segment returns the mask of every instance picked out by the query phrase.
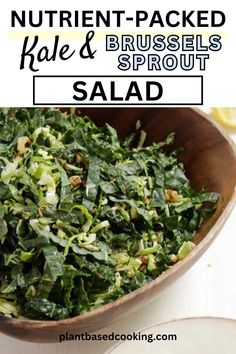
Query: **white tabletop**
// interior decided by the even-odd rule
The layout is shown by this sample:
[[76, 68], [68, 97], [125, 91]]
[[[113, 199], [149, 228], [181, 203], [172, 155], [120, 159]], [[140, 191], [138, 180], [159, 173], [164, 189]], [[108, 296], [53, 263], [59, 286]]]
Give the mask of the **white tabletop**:
[[[199, 316], [208, 316], [227, 317], [236, 319], [236, 283], [235, 276], [236, 254], [236, 208], [235, 206], [232, 213], [218, 237], [198, 262], [179, 279], [165, 290], [159, 296], [155, 301], [113, 325], [102, 330], [98, 333], [109, 333], [113, 331], [116, 333], [131, 333], [136, 330], [148, 327], [154, 324], [180, 318]], [[102, 354], [115, 343], [112, 342], [68, 342], [52, 344], [34, 344], [23, 342], [13, 339], [1, 334], [0, 337], [0, 353], [17, 354]], [[236, 142], [236, 135], [233, 137]]]

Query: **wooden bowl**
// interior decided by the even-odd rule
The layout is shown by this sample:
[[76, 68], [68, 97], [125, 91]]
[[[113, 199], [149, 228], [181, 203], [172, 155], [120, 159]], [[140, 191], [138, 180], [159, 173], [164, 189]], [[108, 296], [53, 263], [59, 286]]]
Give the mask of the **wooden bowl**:
[[58, 342], [60, 334], [68, 333], [93, 332], [111, 324], [152, 300], [164, 289], [188, 269], [203, 253], [215, 238], [232, 210], [235, 200], [236, 168], [236, 158], [235, 147], [220, 127], [208, 119], [206, 115], [196, 109], [184, 108], [84, 108], [80, 110], [81, 115], [88, 115], [98, 124], [108, 122], [118, 130], [119, 134], [123, 137], [133, 130], [136, 122], [139, 119], [148, 136], [147, 144], [164, 139], [169, 132], [176, 132], [174, 147], [184, 147], [185, 151], [181, 158], [185, 165], [186, 171], [194, 188], [199, 189], [204, 186], [210, 190], [220, 193], [220, 199], [216, 211], [202, 226], [194, 238], [197, 245], [188, 256], [148, 284], [117, 300], [98, 309], [76, 317], [58, 321], [39, 321], [23, 319], [17, 319], [0, 316], [0, 331], [16, 338], [34, 342]]

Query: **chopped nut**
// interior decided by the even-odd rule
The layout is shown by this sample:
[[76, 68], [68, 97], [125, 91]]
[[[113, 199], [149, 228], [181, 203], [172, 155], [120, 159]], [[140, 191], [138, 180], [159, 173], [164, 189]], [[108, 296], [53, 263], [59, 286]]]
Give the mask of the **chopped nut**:
[[142, 255], [144, 256], [140, 256], [139, 258], [142, 262], [142, 264], [146, 264], [144, 265], [148, 264], [149, 259], [148, 256]]
[[169, 259], [174, 263], [178, 261], [178, 257], [174, 254], [170, 254], [172, 255], [169, 255]]
[[164, 192], [166, 192], [166, 195], [167, 201], [172, 202], [177, 202], [179, 201], [179, 197], [180, 197], [177, 192], [178, 191], [168, 189]]
[[75, 161], [77, 164], [81, 164], [83, 168], [84, 165], [84, 167], [88, 167], [89, 164], [87, 160], [82, 156], [78, 153], [75, 155]]
[[24, 155], [28, 150], [28, 147], [27, 147], [31, 142], [31, 140], [26, 136], [21, 136], [23, 137], [19, 137], [17, 143], [17, 150], [20, 155]]
[[81, 176], [73, 176], [69, 178], [69, 180], [71, 184], [71, 185], [73, 188], [76, 187], [82, 183], [82, 181], [80, 177]]
[[150, 199], [146, 197], [144, 199], [144, 204], [149, 204], [150, 203]]

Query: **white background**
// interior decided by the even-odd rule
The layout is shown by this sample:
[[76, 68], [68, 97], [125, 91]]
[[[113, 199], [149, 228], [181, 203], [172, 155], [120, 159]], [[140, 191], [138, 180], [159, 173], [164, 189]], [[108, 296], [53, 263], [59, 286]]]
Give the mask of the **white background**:
[[[52, 48], [54, 36], [60, 34], [62, 44], [68, 43], [77, 50], [83, 45], [85, 35], [91, 28], [65, 29], [50, 29], [46, 26], [36, 29], [10, 28], [10, 11], [14, 9], [19, 11], [29, 9], [40, 10], [87, 10], [91, 9], [104, 11], [108, 9], [126, 10], [127, 15], [132, 15], [135, 9], [150, 11], [159, 10], [163, 14], [169, 10], [222, 10], [226, 15], [226, 24], [221, 28], [186, 28], [152, 28], [144, 27], [136, 29], [131, 22], [119, 29], [111, 28], [95, 29], [96, 37], [92, 41], [92, 49], [96, 50], [95, 59], [81, 59], [77, 54], [68, 61], [46, 62], [37, 64], [39, 71], [35, 74], [42, 75], [115, 75], [123, 74], [131, 75], [132, 71], [121, 72], [117, 67], [117, 52], [105, 53], [105, 35], [114, 33], [139, 34], [162, 34], [166, 35], [175, 34], [203, 34], [206, 40], [213, 33], [221, 34], [223, 47], [220, 52], [209, 52], [211, 58], [207, 61], [207, 69], [204, 75], [204, 104], [211, 106], [235, 106], [235, 91], [232, 84], [236, 81], [236, 71], [235, 64], [236, 52], [235, 29], [235, 14], [233, 2], [228, 0], [224, 1], [205, 1], [190, 2], [186, 0], [178, 1], [166, 1], [162, 2], [150, 1], [145, 2], [138, 0], [134, 2], [121, 0], [119, 2], [87, 0], [85, 3], [73, 0], [65, 2], [61, 0], [53, 1], [43, 0], [36, 2], [24, 0], [18, 1], [9, 0], [0, 3], [0, 73], [1, 85], [0, 106], [32, 106], [32, 73], [27, 67], [23, 70], [19, 70], [23, 39], [29, 34], [32, 42], [32, 36], [39, 34], [40, 38], [40, 45], [47, 45]], [[198, 75], [203, 73], [196, 69], [186, 73], [182, 70], [154, 72], [152, 74], [169, 75]], [[145, 66], [140, 70], [134, 74], [146, 75], [150, 73]], [[45, 87], [46, 92], [50, 90]]]

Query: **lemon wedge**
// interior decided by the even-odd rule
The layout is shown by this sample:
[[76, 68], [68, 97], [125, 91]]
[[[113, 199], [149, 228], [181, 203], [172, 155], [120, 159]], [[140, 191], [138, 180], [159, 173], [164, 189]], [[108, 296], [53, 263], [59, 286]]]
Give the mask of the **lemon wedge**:
[[229, 128], [236, 128], [236, 107], [218, 107], [220, 108], [213, 107], [211, 110], [212, 115], [218, 123], [219, 123], [223, 126]]

